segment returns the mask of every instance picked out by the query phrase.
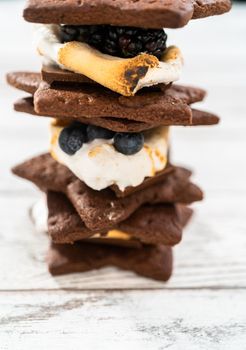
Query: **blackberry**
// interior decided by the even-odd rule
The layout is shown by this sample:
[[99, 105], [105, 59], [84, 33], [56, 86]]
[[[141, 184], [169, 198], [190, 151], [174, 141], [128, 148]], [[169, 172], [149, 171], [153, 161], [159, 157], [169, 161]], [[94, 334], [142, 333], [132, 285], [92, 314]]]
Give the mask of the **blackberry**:
[[146, 29], [131, 27], [124, 27], [105, 25], [83, 25], [79, 26], [67, 25], [63, 25], [61, 28], [61, 42], [77, 41], [84, 42], [94, 47], [104, 53], [114, 56], [125, 58], [129, 58], [137, 56], [140, 53], [147, 53], [155, 56], [160, 59], [166, 47], [167, 36], [164, 30], [154, 29]]

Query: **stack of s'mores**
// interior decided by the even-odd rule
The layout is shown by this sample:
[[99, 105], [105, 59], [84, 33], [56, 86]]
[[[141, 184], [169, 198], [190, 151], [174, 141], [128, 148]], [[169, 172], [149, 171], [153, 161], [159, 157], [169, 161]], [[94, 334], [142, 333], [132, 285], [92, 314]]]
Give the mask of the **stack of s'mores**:
[[13, 168], [15, 174], [34, 183], [44, 192], [47, 199], [47, 228], [51, 243], [47, 259], [50, 272], [55, 275], [76, 272], [83, 272], [109, 266], [131, 271], [143, 276], [164, 281], [170, 278], [172, 271], [172, 247], [181, 241], [183, 229], [192, 215], [190, 204], [203, 198], [202, 190], [190, 181], [191, 172], [172, 163], [169, 150], [169, 128], [174, 125], [189, 126], [218, 124], [219, 119], [216, 115], [193, 108], [193, 104], [204, 100], [205, 92], [199, 88], [179, 85], [175, 83], [180, 77], [183, 65], [182, 53], [175, 44], [168, 42], [167, 29], [183, 27], [192, 19], [228, 12], [231, 5], [229, 0], [162, 0], [158, 1], [134, 0], [30, 0], [24, 11], [24, 19], [34, 23], [34, 35], [38, 53], [43, 57], [42, 73], [22, 72], [9, 73], [7, 77], [9, 84], [30, 94], [15, 103], [15, 110], [37, 116], [52, 117], [50, 131], [51, 135], [49, 152], [31, 159]]

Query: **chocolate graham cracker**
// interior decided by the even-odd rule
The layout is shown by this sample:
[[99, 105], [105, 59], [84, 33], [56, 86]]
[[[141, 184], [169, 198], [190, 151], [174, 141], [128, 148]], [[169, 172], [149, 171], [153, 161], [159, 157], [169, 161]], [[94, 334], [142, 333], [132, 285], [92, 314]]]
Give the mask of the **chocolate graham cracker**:
[[[57, 116], [54, 118], [61, 122], [71, 123], [76, 120], [82, 123], [86, 124], [99, 126], [117, 132], [139, 132], [148, 130], [155, 127], [159, 125], [159, 123], [147, 123], [124, 119], [106, 117], [102, 118], [91, 118], [81, 117], [76, 119], [69, 117], [66, 118]], [[192, 109], [192, 126], [213, 125], [219, 123], [219, 118], [214, 114], [198, 110]], [[33, 99], [31, 96], [26, 98], [20, 99], [14, 103], [14, 109], [19, 112], [27, 113], [36, 116], [40, 116], [34, 111]]]
[[24, 91], [33, 95], [37, 89], [38, 89], [41, 82], [41, 74], [39, 73], [22, 71], [24, 72], [15, 72], [9, 73], [6, 75], [6, 79], [9, 85], [13, 86], [17, 89]]
[[[137, 210], [127, 219], [119, 223], [110, 229], [126, 232], [132, 239], [136, 239], [145, 244], [155, 244], [174, 245], [179, 243], [182, 237], [182, 228], [186, 225], [192, 214], [192, 210], [184, 205], [164, 204], [156, 204], [152, 205], [144, 205]], [[61, 244], [64, 243], [72, 243], [79, 240], [90, 238], [96, 234], [102, 235], [106, 234], [109, 230], [91, 230], [87, 228], [74, 208], [64, 194], [49, 191], [47, 195], [47, 199], [49, 215], [48, 220], [48, 231], [53, 242]]]
[[55, 118], [65, 120], [77, 120], [84, 123], [98, 125], [116, 131], [124, 131], [133, 132], [146, 130], [159, 125], [203, 125], [218, 124], [219, 118], [213, 114], [193, 109], [188, 105], [204, 100], [205, 91], [198, 88], [194, 88], [174, 85], [164, 91], [158, 91], [142, 92], [131, 98], [122, 96], [98, 86], [65, 83], [61, 84], [54, 84], [51, 88], [46, 84], [36, 83], [40, 77], [39, 73], [35, 78], [35, 73], [31, 73], [21, 72], [8, 73], [7, 79], [10, 85], [25, 91], [29, 85], [34, 95], [34, 103], [29, 99], [18, 101], [15, 105], [16, 110], [44, 116], [52, 116]]
[[140, 0], [136, 1], [130, 0], [85, 0], [81, 1], [73, 0], [65, 0], [61, 1], [57, 0], [29, 0], [24, 11], [24, 17], [28, 22], [44, 23], [85, 24], [83, 25], [102, 24], [107, 24], [123, 26], [130, 26], [148, 28], [177, 28], [185, 25], [193, 18], [200, 18], [223, 13], [229, 11], [231, 4], [229, 0], [166, 0], [152, 1]]
[[85, 272], [110, 266], [113, 266], [123, 270], [128, 270], [140, 275], [157, 280], [166, 281], [170, 278], [172, 271], [172, 248], [160, 245], [158, 246], [144, 246], [139, 249], [122, 247], [118, 247], [107, 245], [99, 245], [82, 242], [78, 242], [72, 245], [52, 244], [47, 256], [47, 261], [49, 270], [52, 275], [60, 275], [81, 272]]
[[159, 91], [142, 92], [132, 97], [125, 97], [99, 86], [92, 85], [59, 84], [53, 84], [51, 87], [44, 83], [41, 83], [38, 90], [34, 93], [34, 103], [35, 111], [39, 114], [50, 116], [57, 116], [58, 111], [61, 116], [77, 118], [86, 116], [91, 118], [100, 117], [115, 117], [148, 123], [153, 122], [165, 125], [183, 124], [189, 126], [192, 122], [192, 113], [189, 104], [203, 100], [205, 94], [203, 90], [175, 85], [173, 85], [168, 89], [163, 92]]
[[188, 177], [183, 170], [179, 169], [166, 176], [166, 179], [161, 182], [123, 198], [115, 198], [114, 194], [108, 190], [106, 190], [94, 193], [88, 191], [84, 192], [84, 187], [82, 181], [77, 181], [71, 184], [67, 188], [67, 195], [82, 218], [84, 217], [84, 208], [91, 208], [84, 219], [87, 223], [87, 226], [99, 228], [102, 224], [102, 227], [108, 226], [121, 221], [130, 216], [137, 208], [146, 203], [156, 204], [157, 203], [182, 203], [189, 204], [195, 201], [202, 199], [202, 193], [198, 187], [190, 182]]
[[32, 95], [37, 91], [42, 80], [41, 78], [41, 74], [36, 72], [16, 71], [18, 72], [11, 72], [6, 75], [6, 79], [9, 85], [13, 87], [22, 91], [26, 91]]
[[180, 203], [189, 204], [195, 201], [201, 200], [203, 196], [200, 189], [189, 181], [190, 172], [182, 168], [174, 167], [165, 174], [156, 179], [157, 183], [151, 183], [151, 185], [123, 198], [117, 198], [114, 191], [110, 188], [100, 191], [96, 191], [90, 188], [75, 177], [68, 168], [58, 163], [49, 154], [45, 154], [38, 157], [36, 157], [17, 166], [12, 170], [15, 174], [32, 182], [42, 189], [58, 192], [64, 192], [73, 204], [85, 225], [92, 230], [100, 230], [109, 228], [129, 217], [137, 208], [147, 203], [155, 204], [160, 203]]

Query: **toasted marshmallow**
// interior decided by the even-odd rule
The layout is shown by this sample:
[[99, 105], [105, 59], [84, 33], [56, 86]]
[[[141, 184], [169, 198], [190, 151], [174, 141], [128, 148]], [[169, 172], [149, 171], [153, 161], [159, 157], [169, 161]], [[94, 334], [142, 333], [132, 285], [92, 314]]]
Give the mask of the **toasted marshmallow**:
[[162, 83], [166, 85], [178, 80], [180, 77], [183, 64], [182, 54], [178, 48], [174, 46], [167, 48], [160, 62], [155, 56], [149, 54], [143, 53], [133, 58], [128, 59], [120, 58], [104, 54], [85, 43], [75, 41], [62, 44], [60, 40], [60, 25], [51, 25], [37, 24], [35, 27], [35, 33], [38, 52], [47, 60], [63, 69], [66, 69], [75, 73], [83, 74], [94, 81], [104, 86], [125, 96], [132, 96], [140, 89]]
[[101, 190], [112, 185], [117, 185], [122, 192], [129, 186], [136, 187], [142, 183], [146, 177], [152, 177], [158, 172], [163, 170], [167, 166], [168, 144], [168, 127], [159, 127], [148, 131], [144, 133], [145, 139], [144, 147], [136, 154], [128, 156], [118, 152], [113, 145], [113, 139], [108, 140], [102, 139], [97, 139], [91, 142], [86, 143], [73, 155], [66, 154], [61, 148], [59, 144], [59, 136], [64, 127], [53, 123], [51, 126], [51, 142], [50, 151], [53, 158], [70, 169], [77, 177], [91, 188], [97, 190]]

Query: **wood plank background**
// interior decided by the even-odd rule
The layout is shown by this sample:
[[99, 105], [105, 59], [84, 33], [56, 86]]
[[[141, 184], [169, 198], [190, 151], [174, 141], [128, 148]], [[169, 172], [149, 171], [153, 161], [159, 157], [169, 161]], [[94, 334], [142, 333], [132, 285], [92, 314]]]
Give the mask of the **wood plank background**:
[[199, 106], [219, 114], [223, 119], [218, 127], [172, 128], [172, 150], [174, 161], [195, 170], [194, 178], [206, 191], [206, 201], [195, 206], [196, 214], [193, 221], [186, 230], [182, 245], [175, 248], [175, 274], [168, 284], [159, 283], [111, 268], [89, 273], [53, 278], [48, 274], [44, 261], [48, 244], [47, 237], [33, 229], [28, 212], [32, 204], [39, 200], [39, 193], [33, 186], [12, 176], [9, 171], [12, 165], [47, 149], [48, 141], [47, 125], [50, 121], [12, 112], [12, 102], [23, 94], [6, 86], [4, 75], [7, 71], [20, 70], [36, 70], [40, 68], [39, 60], [31, 43], [31, 25], [21, 20], [22, 1], [3, 1], [0, 5], [0, 27], [2, 35], [0, 49], [0, 138], [1, 142], [0, 163], [0, 206], [1, 210], [0, 237], [0, 349], [45, 349], [49, 347], [63, 349], [107, 349], [120, 348], [139, 349], [246, 349], [246, 305], [246, 163], [245, 159], [246, 139], [245, 135], [246, 119], [246, 45], [245, 41], [246, 11], [245, 6], [235, 6], [231, 13], [220, 17], [194, 21], [184, 29], [169, 31], [169, 43], [176, 43], [183, 51], [186, 62], [182, 82], [203, 87], [209, 91], [208, 99]]

